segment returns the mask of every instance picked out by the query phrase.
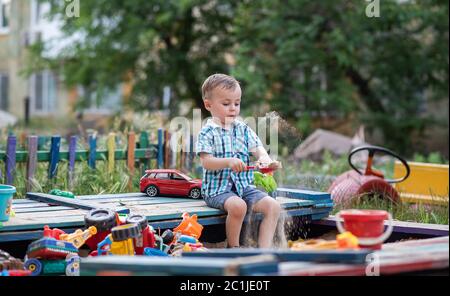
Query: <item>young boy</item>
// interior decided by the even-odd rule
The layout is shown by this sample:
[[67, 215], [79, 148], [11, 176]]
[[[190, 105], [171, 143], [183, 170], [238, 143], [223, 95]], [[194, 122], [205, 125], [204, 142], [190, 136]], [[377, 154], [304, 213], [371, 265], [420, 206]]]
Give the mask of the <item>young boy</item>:
[[271, 247], [280, 212], [280, 206], [278, 202], [263, 192], [248, 186], [253, 182], [253, 170], [246, 170], [250, 162], [250, 151], [257, 159], [258, 164], [272, 164], [271, 167], [280, 168], [280, 163], [272, 161], [255, 132], [244, 123], [236, 119], [240, 112], [241, 94], [241, 89], [237, 80], [230, 76], [222, 74], [214, 74], [207, 78], [202, 86], [202, 94], [205, 107], [212, 115], [199, 134], [196, 151], [200, 157], [203, 168], [203, 175], [202, 192], [204, 199], [208, 206], [221, 209], [227, 211], [226, 226], [226, 232], [228, 247], [239, 247], [239, 240], [242, 224], [247, 210], [262, 213], [264, 217], [259, 229], [258, 246], [262, 248]]

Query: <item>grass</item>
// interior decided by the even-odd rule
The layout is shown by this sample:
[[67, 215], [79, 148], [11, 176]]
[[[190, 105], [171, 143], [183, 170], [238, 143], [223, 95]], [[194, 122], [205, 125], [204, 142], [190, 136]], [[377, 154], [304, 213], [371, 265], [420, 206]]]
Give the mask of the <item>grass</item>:
[[345, 207], [335, 207], [331, 214], [335, 214], [341, 210], [350, 208], [357, 209], [381, 209], [390, 212], [395, 220], [410, 222], [414, 222], [449, 225], [449, 210], [448, 203], [446, 206], [418, 204], [400, 203], [396, 204], [378, 197], [372, 197], [366, 196]]
[[[46, 193], [55, 188], [72, 192], [76, 195], [91, 195], [111, 193], [118, 193], [137, 192], [139, 189], [139, 180], [141, 176], [141, 168], [136, 168], [134, 176], [130, 175], [125, 161], [116, 161], [115, 170], [109, 174], [106, 160], [96, 162], [96, 169], [91, 169], [86, 162], [78, 162], [76, 165], [73, 180], [73, 185], [69, 184], [67, 161], [62, 161], [59, 166], [57, 176], [52, 180], [48, 180], [47, 176], [48, 164], [44, 163], [39, 163], [36, 173], [31, 185], [31, 191], [36, 192], [42, 192]], [[18, 190], [14, 198], [23, 198], [26, 193], [26, 171], [25, 164], [20, 164], [15, 177], [14, 187]], [[131, 186], [128, 185], [131, 179]]]

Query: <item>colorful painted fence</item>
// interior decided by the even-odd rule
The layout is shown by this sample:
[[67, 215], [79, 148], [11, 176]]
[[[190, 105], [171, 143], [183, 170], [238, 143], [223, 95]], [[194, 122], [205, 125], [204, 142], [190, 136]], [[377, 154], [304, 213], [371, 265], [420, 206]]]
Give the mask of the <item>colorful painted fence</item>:
[[86, 161], [89, 167], [95, 169], [97, 161], [107, 161], [109, 172], [114, 170], [116, 160], [126, 160], [130, 175], [135, 173], [136, 162], [142, 164], [144, 169], [150, 168], [151, 160], [155, 159], [157, 168], [166, 168], [191, 169], [193, 160], [192, 136], [189, 141], [174, 144], [182, 146], [177, 149], [171, 149], [170, 140], [172, 136], [169, 132], [158, 128], [157, 144], [150, 143], [148, 132], [141, 132], [138, 140], [135, 132], [129, 132], [127, 136], [127, 149], [116, 149], [116, 133], [109, 133], [107, 140], [107, 149], [97, 150], [97, 136], [90, 135], [88, 141], [88, 149], [82, 150], [77, 150], [78, 136], [70, 136], [68, 140], [68, 151], [61, 151], [61, 136], [57, 135], [50, 137], [50, 150], [41, 150], [46, 138], [33, 135], [25, 137], [21, 140], [26, 143], [27, 150], [18, 151], [18, 138], [14, 135], [9, 135], [8, 137], [5, 151], [0, 150], [0, 161], [4, 161], [4, 171], [0, 166], [0, 183], [14, 185], [14, 181], [18, 163], [26, 163], [26, 173], [27, 189], [31, 188], [31, 182], [35, 175], [38, 162], [48, 162], [48, 180], [56, 177], [59, 163], [63, 160], [68, 161], [68, 173], [69, 187], [73, 182], [75, 166], [76, 162]]

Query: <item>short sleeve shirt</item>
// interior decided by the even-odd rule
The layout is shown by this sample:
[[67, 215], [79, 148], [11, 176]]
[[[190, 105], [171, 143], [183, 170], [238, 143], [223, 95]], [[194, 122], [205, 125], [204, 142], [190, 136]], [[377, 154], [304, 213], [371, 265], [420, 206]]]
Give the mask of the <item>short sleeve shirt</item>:
[[[263, 145], [256, 134], [248, 125], [241, 121], [235, 120], [230, 128], [226, 129], [220, 126], [211, 120], [209, 120], [199, 133], [196, 145], [196, 154], [205, 153], [211, 154], [217, 158], [229, 158], [233, 157], [241, 159], [246, 165], [250, 165], [250, 150]], [[242, 196], [245, 188], [253, 183], [253, 170], [236, 173], [228, 168], [214, 171], [203, 169], [202, 193], [205, 198], [212, 197], [226, 192], [229, 181], [232, 180], [237, 190], [238, 195]]]

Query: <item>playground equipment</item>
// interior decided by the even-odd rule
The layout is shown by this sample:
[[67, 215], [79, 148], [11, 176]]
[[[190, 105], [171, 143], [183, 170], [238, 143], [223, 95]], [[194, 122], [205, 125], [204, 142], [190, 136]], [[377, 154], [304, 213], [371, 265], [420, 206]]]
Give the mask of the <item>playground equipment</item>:
[[[406, 160], [389, 150], [385, 148], [373, 146], [362, 146], [354, 149], [349, 153], [348, 161], [353, 170], [348, 171], [338, 177], [332, 184], [328, 190], [331, 194], [332, 198], [336, 204], [346, 204], [350, 202], [354, 199], [368, 194], [381, 196], [395, 202], [399, 202], [400, 200], [398, 192], [396, 190], [391, 184], [402, 182], [408, 178], [410, 174], [410, 168]], [[404, 167], [404, 175], [394, 179], [385, 179], [383, 173], [372, 168], [373, 160], [375, 154], [380, 152], [391, 156], [399, 160]], [[357, 153], [364, 150], [368, 150], [368, 158], [364, 173], [354, 166], [351, 158]]]
[[[449, 201], [449, 165], [414, 162], [410, 162], [409, 164], [411, 172], [409, 178], [403, 182], [395, 184], [395, 189], [399, 192], [401, 201], [403, 202], [418, 203], [441, 205], [448, 205]], [[394, 166], [394, 178], [398, 178], [401, 176], [405, 175], [405, 168], [400, 162], [396, 162]]]

